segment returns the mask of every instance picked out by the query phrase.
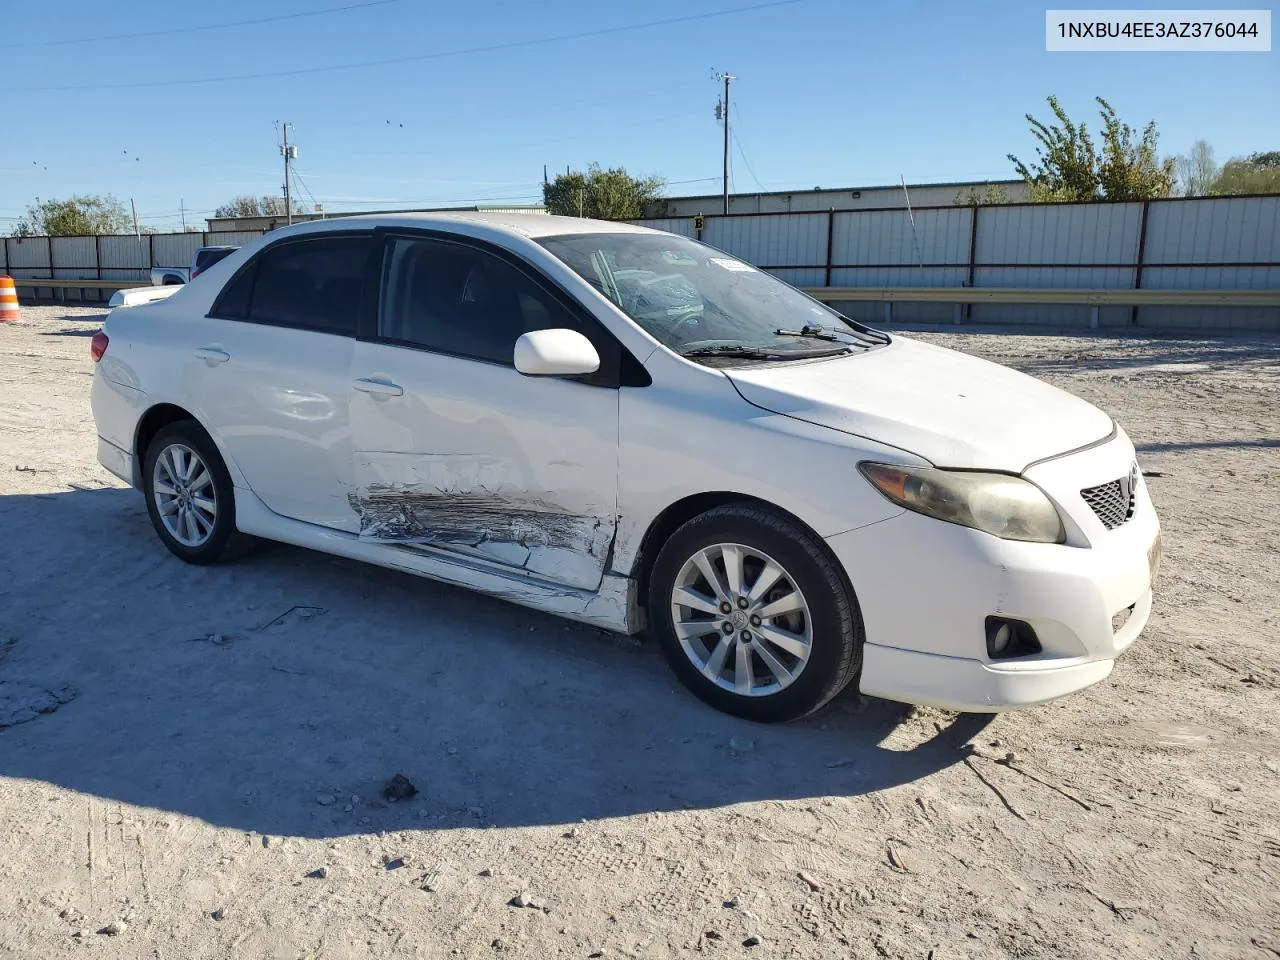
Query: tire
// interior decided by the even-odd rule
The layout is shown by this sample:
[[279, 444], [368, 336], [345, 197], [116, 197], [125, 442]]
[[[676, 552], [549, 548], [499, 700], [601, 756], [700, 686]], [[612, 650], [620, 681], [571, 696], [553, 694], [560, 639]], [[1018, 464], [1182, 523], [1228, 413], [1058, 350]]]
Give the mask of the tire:
[[[211, 439], [195, 421], [183, 420], [164, 426], [153, 438], [145, 454], [142, 478], [148, 513], [158, 536], [171, 552], [187, 563], [205, 565], [231, 559], [243, 554], [253, 541], [236, 530], [233, 483], [223, 461]], [[179, 519], [184, 513], [191, 515], [190, 527]], [[162, 502], [175, 508], [162, 514]], [[190, 465], [193, 457], [200, 467]]]
[[[675, 675], [700, 699], [726, 713], [758, 722], [785, 722], [809, 715], [833, 699], [858, 673], [862, 661], [863, 630], [855, 596], [821, 540], [781, 512], [757, 504], [737, 503], [715, 508], [685, 523], [671, 536], [656, 557], [649, 584], [648, 609], [651, 626]], [[734, 556], [739, 571], [737, 591], [732, 590], [727, 571]], [[758, 596], [752, 595], [762, 577], [770, 580]], [[713, 585], [705, 573], [708, 563], [719, 584]], [[778, 616], [762, 616], [754, 612], [771, 610]], [[680, 600], [693, 600], [693, 606], [677, 602], [677, 588]]]

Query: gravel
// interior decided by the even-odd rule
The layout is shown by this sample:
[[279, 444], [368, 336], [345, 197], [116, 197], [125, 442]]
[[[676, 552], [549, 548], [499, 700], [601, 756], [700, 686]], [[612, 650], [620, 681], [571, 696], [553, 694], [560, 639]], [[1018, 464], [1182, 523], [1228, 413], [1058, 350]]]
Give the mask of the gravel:
[[[147, 956], [483, 956], [495, 941], [517, 956], [673, 956], [696, 951], [713, 915], [725, 950], [763, 936], [758, 955], [917, 957], [1264, 957], [1278, 949], [1274, 925], [1280, 842], [1280, 626], [1274, 590], [1280, 579], [1280, 340], [1080, 337], [1039, 332], [929, 330], [912, 335], [1011, 364], [1073, 391], [1115, 415], [1134, 440], [1164, 527], [1165, 558], [1150, 626], [1103, 684], [1047, 706], [987, 719], [903, 708], [848, 692], [815, 718], [779, 727], [753, 726], [713, 712], [681, 691], [650, 644], [626, 644], [493, 599], [287, 546], [270, 546], [235, 564], [192, 568], [158, 545], [140, 499], [96, 465], [87, 337], [103, 315], [73, 308], [24, 308], [22, 322], [0, 328], [0, 683], [19, 691], [77, 691], [0, 732], [0, 891], [0, 954], [43, 960], [88, 947], [107, 960]], [[418, 802], [387, 804], [379, 791], [396, 769], [430, 785], [432, 819]], [[116, 915], [116, 933], [69, 945], [73, 930], [100, 922], [58, 918], [70, 904], [89, 916]], [[517, 889], [555, 903], [554, 922], [503, 905]], [[288, 839], [279, 851], [242, 856], [248, 832]], [[424, 871], [453, 877], [429, 896], [419, 888]], [[408, 856], [415, 868], [386, 872], [380, 858]], [[234, 644], [185, 643], [214, 629]], [[351, 795], [363, 797], [357, 817], [339, 811]], [[235, 911], [214, 924], [203, 905]]]

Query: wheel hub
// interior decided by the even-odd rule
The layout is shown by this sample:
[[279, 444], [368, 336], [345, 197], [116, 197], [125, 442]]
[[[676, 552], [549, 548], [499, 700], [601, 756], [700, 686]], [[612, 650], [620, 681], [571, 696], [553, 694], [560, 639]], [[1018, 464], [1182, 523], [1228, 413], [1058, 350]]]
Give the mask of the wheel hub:
[[151, 485], [154, 502], [165, 530], [184, 547], [200, 547], [212, 536], [217, 512], [217, 499], [212, 474], [198, 453], [185, 444], [173, 443], [162, 450], [154, 465]]
[[787, 571], [773, 559], [755, 548], [734, 544], [718, 544], [702, 549], [684, 564], [673, 588], [671, 612], [676, 634], [687, 657], [708, 680], [739, 695], [757, 697], [778, 692], [794, 682], [808, 661], [812, 638], [808, 604]]

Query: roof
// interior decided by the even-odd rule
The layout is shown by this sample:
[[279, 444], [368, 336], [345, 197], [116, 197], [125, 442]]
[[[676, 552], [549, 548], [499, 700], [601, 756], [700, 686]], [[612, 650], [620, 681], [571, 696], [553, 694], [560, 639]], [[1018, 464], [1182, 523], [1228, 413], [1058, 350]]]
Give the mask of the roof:
[[465, 231], [474, 235], [488, 232], [534, 239], [539, 237], [594, 233], [653, 233], [651, 229], [618, 222], [527, 213], [470, 211], [466, 212], [433, 212], [346, 216], [323, 220], [314, 220], [273, 231], [269, 236], [277, 237], [286, 232], [319, 232], [357, 227], [384, 227], [448, 228], [472, 227]]
[[[736, 198], [785, 197], [809, 194], [843, 193], [890, 190], [901, 191], [904, 186], [900, 183], [880, 185], [832, 187], [798, 188], [788, 190], [745, 192], [740, 191], [729, 194], [731, 201]], [[1012, 179], [909, 183], [905, 185], [908, 190], [935, 188], [955, 188], [992, 186], [1007, 186], [1024, 184], [1024, 179]], [[662, 197], [655, 198], [656, 202], [678, 202], [702, 200], [721, 200], [723, 193]]]

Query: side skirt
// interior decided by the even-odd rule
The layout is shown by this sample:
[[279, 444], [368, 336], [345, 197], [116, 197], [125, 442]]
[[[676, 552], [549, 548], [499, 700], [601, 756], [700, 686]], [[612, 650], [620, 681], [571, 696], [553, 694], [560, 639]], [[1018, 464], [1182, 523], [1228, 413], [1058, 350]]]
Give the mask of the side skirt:
[[589, 591], [552, 583], [528, 574], [507, 572], [500, 565], [423, 545], [382, 544], [359, 539], [357, 535], [287, 518], [272, 512], [251, 490], [235, 487], [237, 528], [243, 533], [369, 563], [463, 587], [531, 608], [561, 616], [614, 632], [629, 634], [643, 629], [643, 619], [637, 606], [635, 584], [630, 578], [606, 572], [598, 591]]

